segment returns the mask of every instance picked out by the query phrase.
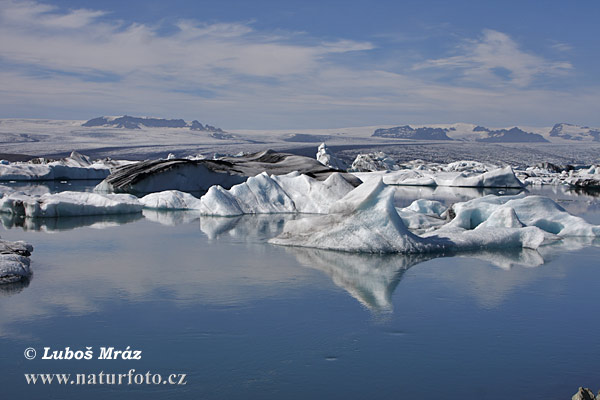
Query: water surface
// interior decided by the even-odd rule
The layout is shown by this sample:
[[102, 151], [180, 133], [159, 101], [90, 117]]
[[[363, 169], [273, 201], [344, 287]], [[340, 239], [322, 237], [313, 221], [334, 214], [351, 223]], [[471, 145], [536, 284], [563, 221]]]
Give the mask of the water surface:
[[[143, 215], [40, 220], [20, 224], [6, 223], [0, 232], [3, 239], [29, 241], [36, 247], [32, 257], [32, 281], [0, 288], [0, 367], [5, 398], [103, 399], [107, 398], [298, 399], [376, 399], [428, 397], [446, 399], [508, 399], [537, 397], [550, 399], [569, 398], [580, 385], [598, 389], [600, 349], [598, 339], [599, 269], [600, 248], [593, 240], [575, 240], [534, 251], [476, 252], [453, 257], [349, 254], [319, 250], [279, 247], [266, 243], [292, 216], [251, 216], [235, 218], [202, 218], [190, 212], [147, 212]], [[155, 385], [129, 386], [26, 385], [23, 373], [126, 373], [132, 368], [140, 372], [188, 374], [186, 386]], [[26, 360], [22, 353], [29, 346], [41, 351], [45, 345], [55, 349], [111, 346], [143, 350], [142, 360]], [[554, 196], [568, 210], [598, 224], [597, 198], [556, 192]], [[411, 202], [409, 195], [397, 197], [398, 202]], [[456, 196], [478, 196], [465, 190]]]

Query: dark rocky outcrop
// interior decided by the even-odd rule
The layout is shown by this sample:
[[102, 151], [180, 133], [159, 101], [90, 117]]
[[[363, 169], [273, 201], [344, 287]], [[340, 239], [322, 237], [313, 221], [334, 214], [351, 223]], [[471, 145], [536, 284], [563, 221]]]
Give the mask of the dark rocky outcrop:
[[377, 137], [422, 140], [453, 140], [446, 135], [447, 130], [442, 128], [423, 127], [415, 129], [408, 125], [384, 129], [376, 129], [372, 136]]
[[188, 124], [187, 122], [182, 119], [169, 119], [142, 117], [126, 116], [114, 118], [108, 117], [100, 117], [94, 118], [82, 124], [85, 127], [101, 127], [99, 126], [129, 129], [141, 129], [142, 127], [155, 128], [189, 128], [190, 130], [207, 132], [224, 133], [223, 129], [208, 125], [204, 125], [198, 121], [195, 120]]
[[[571, 400], [595, 400], [599, 398], [595, 396], [594, 396], [593, 392], [588, 388], [579, 387], [578, 391], [577, 393], [573, 395]], [[599, 397], [600, 397], [600, 392], [598, 393]]]

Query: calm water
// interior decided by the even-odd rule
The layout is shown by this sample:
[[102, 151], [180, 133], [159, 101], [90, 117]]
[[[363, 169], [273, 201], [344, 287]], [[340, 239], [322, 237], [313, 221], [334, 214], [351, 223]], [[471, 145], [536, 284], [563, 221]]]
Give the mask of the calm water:
[[[406, 398], [479, 399], [568, 399], [580, 385], [600, 389], [600, 321], [598, 317], [600, 269], [600, 248], [593, 241], [576, 241], [535, 251], [473, 253], [449, 258], [356, 255], [307, 249], [277, 247], [266, 243], [290, 217], [200, 218], [191, 213], [145, 212], [144, 216], [67, 219], [30, 222], [21, 227], [4, 217], [3, 239], [29, 241], [36, 247], [31, 261], [34, 275], [28, 285], [0, 286], [0, 367], [3, 398], [68, 399], [145, 398], [200, 399], [402, 399]], [[186, 386], [156, 385], [27, 385], [23, 373], [126, 373], [132, 368], [138, 373], [187, 374]], [[597, 197], [548, 192], [570, 211], [600, 224]], [[68, 346], [77, 351], [93, 346], [94, 360], [41, 360], [44, 346], [58, 351]], [[102, 346], [142, 350], [142, 360], [96, 360]], [[36, 360], [26, 360], [22, 352], [30, 346], [39, 351]], [[448, 194], [430, 192], [429, 196], [452, 201]], [[407, 192], [397, 196], [400, 204], [416, 194]], [[481, 196], [464, 191], [456, 196]]]

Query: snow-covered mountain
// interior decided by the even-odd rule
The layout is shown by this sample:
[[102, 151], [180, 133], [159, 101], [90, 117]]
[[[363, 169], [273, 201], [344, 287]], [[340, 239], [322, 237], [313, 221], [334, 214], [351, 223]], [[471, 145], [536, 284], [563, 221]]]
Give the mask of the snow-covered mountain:
[[377, 137], [420, 140], [458, 140], [497, 143], [541, 142], [549, 142], [542, 135], [535, 133], [525, 131], [517, 127], [506, 129], [491, 129], [481, 126], [477, 126], [470, 124], [455, 124], [451, 125], [442, 125], [414, 127], [407, 125], [383, 129], [376, 129], [372, 136]]
[[549, 134], [549, 138], [557, 138], [565, 140], [576, 141], [593, 141], [600, 142], [600, 129], [592, 128], [565, 123], [556, 123], [553, 127]]
[[107, 117], [105, 116], [94, 118], [82, 124], [85, 127], [98, 127], [102, 126], [129, 129], [141, 129], [142, 127], [153, 128], [189, 128], [190, 130], [221, 133], [225, 133], [222, 129], [209, 125], [204, 125], [196, 120], [188, 123], [182, 119], [168, 119], [145, 117], [136, 117], [124, 115], [119, 117]]
[[476, 140], [480, 142], [501, 143], [532, 142], [549, 142], [543, 136], [535, 133], [527, 132], [517, 127], [509, 129], [490, 130], [479, 126], [474, 129], [481, 133], [485, 136]]

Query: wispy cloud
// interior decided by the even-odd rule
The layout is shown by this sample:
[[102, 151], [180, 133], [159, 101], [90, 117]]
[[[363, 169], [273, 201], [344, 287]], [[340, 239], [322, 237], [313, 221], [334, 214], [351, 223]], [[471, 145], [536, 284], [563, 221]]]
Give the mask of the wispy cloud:
[[455, 69], [460, 71], [463, 79], [479, 83], [493, 84], [508, 83], [523, 87], [530, 85], [536, 78], [551, 75], [562, 75], [572, 69], [572, 65], [568, 62], [549, 61], [540, 56], [525, 51], [507, 34], [493, 30], [484, 30], [481, 37], [475, 40], [467, 40], [459, 45], [456, 55], [444, 58], [428, 60], [414, 66], [415, 70], [430, 68], [447, 69]]
[[[550, 109], [557, 110], [553, 115], [575, 110], [583, 114], [597, 94], [587, 93], [585, 104], [568, 94], [534, 89], [536, 80], [568, 73], [572, 68], [571, 63], [553, 61], [523, 50], [516, 41], [504, 33], [485, 29], [480, 38], [463, 41], [446, 57], [426, 61], [412, 68], [396, 67], [407, 64], [388, 59], [402, 54], [400, 48], [392, 48], [388, 56], [373, 36], [371, 41], [311, 37], [309, 33], [258, 30], [252, 22], [227, 22], [209, 23], [183, 18], [170, 27], [122, 21], [109, 12], [89, 9], [67, 10], [32, 1], [0, 0], [0, 108], [5, 116], [61, 116], [85, 118], [99, 114], [135, 113], [202, 119], [224, 127], [324, 127], [404, 122], [451, 122], [473, 119], [474, 115], [497, 124], [510, 116], [512, 124], [521, 115], [527, 123], [533, 123], [531, 115], [547, 116]], [[450, 80], [431, 79], [423, 71], [454, 71], [460, 77]], [[363, 55], [357, 63], [355, 55]], [[410, 49], [412, 55], [419, 49]]]

